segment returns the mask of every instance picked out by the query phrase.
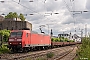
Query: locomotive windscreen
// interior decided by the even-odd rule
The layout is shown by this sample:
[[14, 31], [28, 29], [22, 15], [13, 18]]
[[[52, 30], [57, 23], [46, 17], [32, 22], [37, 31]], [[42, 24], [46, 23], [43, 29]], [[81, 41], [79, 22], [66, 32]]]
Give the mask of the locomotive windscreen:
[[10, 38], [11, 37], [22, 37], [22, 32], [11, 32]]

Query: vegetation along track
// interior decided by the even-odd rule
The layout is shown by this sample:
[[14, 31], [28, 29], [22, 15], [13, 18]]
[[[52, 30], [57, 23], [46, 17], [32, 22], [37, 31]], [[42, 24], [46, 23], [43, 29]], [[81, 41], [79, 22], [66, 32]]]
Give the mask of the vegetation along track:
[[[59, 56], [65, 57], [61, 55], [66, 55], [64, 54], [68, 53], [68, 56], [72, 50], [73, 53], [74, 49], [77, 49], [73, 47], [76, 47], [74, 46], [65, 46], [67, 47], [63, 47], [51, 49], [47, 50], [39, 51], [24, 53], [20, 53], [12, 54], [4, 54], [0, 56], [2, 58], [0, 60], [26, 60], [26, 58], [29, 58], [31, 60], [35, 60], [40, 57], [46, 57], [44, 58], [48, 59], [46, 55], [48, 55], [46, 54], [51, 52], [55, 54], [54, 55], [52, 58], [48, 58], [51, 60], [58, 60], [59, 59], [60, 60], [60, 58], [57, 57], [61, 57]], [[66, 60], [67, 60], [67, 59], [66, 58]]]

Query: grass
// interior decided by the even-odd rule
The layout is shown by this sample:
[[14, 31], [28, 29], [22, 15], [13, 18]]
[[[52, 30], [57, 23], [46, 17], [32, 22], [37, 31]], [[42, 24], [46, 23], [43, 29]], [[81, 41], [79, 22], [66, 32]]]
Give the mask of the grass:
[[51, 58], [55, 55], [54, 54], [53, 52], [49, 52], [48, 54], [47, 52], [47, 58]]

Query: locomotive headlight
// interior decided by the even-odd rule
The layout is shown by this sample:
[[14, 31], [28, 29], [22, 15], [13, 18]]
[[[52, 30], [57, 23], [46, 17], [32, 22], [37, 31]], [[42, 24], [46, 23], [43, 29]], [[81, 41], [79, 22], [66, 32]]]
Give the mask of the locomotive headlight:
[[14, 39], [9, 39], [9, 41], [14, 41]]
[[11, 42], [10, 44], [12, 44]]
[[17, 39], [17, 41], [21, 41], [23, 39]]
[[19, 44], [21, 44], [20, 42]]

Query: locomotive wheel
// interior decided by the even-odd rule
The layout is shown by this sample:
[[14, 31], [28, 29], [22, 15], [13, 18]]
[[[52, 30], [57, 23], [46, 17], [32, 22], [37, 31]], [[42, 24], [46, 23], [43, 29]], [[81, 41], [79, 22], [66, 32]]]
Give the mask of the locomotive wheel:
[[49, 49], [47, 48], [49, 47], [45, 46], [45, 50]]
[[28, 52], [29, 50], [29, 48], [23, 48], [23, 52]]
[[41, 47], [39, 45], [38, 50], [41, 50]]
[[11, 49], [11, 53], [17, 53], [18, 52], [17, 49]]
[[23, 52], [23, 48], [21, 48], [17, 50], [19, 51], [17, 52], [21, 52], [22, 53]]
[[42, 46], [39, 48], [42, 50], [44, 50], [44, 47]]

